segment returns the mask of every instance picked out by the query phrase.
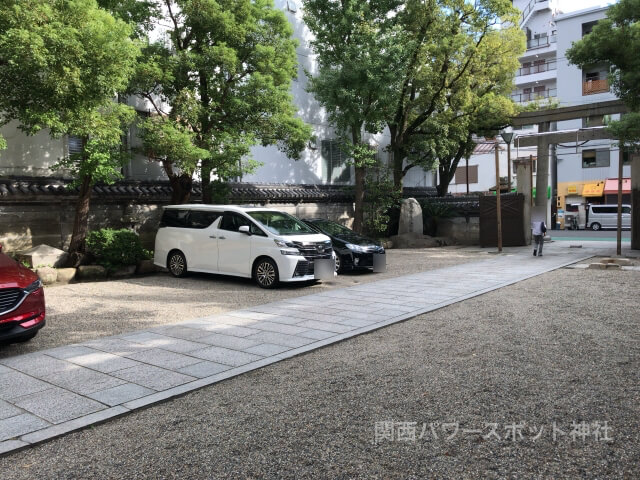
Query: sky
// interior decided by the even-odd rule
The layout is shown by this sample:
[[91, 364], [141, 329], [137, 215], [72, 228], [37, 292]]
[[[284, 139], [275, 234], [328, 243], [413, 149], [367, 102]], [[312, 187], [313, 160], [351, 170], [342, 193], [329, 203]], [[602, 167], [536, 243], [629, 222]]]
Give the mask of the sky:
[[614, 1], [610, 0], [559, 0], [559, 9], [565, 13], [589, 8], [599, 6], [605, 6], [608, 4], [615, 3]]

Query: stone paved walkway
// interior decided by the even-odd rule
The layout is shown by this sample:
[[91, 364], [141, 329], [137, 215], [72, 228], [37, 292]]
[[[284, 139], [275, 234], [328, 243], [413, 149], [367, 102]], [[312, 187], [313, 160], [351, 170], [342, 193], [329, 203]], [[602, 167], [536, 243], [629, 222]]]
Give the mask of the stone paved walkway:
[[486, 260], [290, 299], [185, 322], [32, 353], [0, 360], [0, 455], [85, 427], [311, 350], [395, 323], [573, 263], [603, 252], [594, 248], [575, 249], [565, 243], [545, 246], [545, 257], [532, 257], [529, 248], [508, 249], [506, 254], [491, 256]]

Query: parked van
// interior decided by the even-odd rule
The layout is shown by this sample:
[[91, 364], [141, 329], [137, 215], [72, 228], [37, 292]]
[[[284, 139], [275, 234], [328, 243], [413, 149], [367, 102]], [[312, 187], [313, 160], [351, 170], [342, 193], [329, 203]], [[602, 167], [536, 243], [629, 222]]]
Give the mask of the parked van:
[[[606, 204], [604, 205], [589, 205], [587, 219], [587, 227], [595, 231], [602, 229], [608, 229], [617, 228], [617, 218], [618, 206], [615, 204]], [[631, 228], [631, 205], [622, 205], [622, 228], [627, 229]]]
[[314, 268], [318, 260], [326, 260], [324, 267], [334, 269], [334, 256], [330, 238], [313, 230], [295, 217], [277, 210], [257, 207], [253, 208], [224, 205], [175, 205], [165, 207], [155, 241], [154, 264], [167, 268], [173, 276], [182, 277], [189, 271], [231, 275], [252, 278], [263, 288], [273, 288], [280, 282], [310, 281], [317, 278]]

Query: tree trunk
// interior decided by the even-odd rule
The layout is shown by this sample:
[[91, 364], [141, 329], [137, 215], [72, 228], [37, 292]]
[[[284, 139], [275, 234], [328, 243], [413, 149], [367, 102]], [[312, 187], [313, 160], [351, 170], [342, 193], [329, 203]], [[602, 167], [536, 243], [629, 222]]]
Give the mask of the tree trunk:
[[92, 184], [92, 177], [89, 175], [85, 175], [80, 186], [78, 196], [76, 207], [73, 230], [70, 242], [69, 251], [69, 257], [68, 264], [76, 268], [80, 263], [85, 253], [85, 242], [88, 231], [88, 222]]
[[187, 203], [191, 197], [193, 178], [192, 180], [192, 174], [182, 173], [178, 175], [173, 169], [172, 163], [168, 160], [162, 162], [163, 168], [169, 180], [172, 189], [171, 204], [182, 204]]
[[178, 175], [180, 176], [174, 175], [169, 178], [172, 190], [171, 204], [183, 204], [188, 203], [191, 197], [193, 179], [191, 175], [185, 174]]
[[447, 195], [449, 185], [453, 176], [451, 169], [446, 169], [441, 166], [438, 168], [439, 172], [439, 181], [437, 185], [437, 192], [439, 197]]
[[365, 185], [365, 166], [355, 166], [355, 196], [354, 217], [353, 230], [358, 233], [362, 233], [363, 227], [363, 221], [364, 199], [365, 193], [364, 189]]
[[208, 161], [204, 160], [201, 167], [202, 197], [202, 202], [206, 204], [212, 203], [211, 178], [210, 180], [212, 168]]

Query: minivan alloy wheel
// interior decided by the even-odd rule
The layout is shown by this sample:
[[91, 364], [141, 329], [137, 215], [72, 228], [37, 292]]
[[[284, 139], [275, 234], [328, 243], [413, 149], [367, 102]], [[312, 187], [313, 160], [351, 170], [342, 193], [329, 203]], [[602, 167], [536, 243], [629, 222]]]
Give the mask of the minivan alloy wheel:
[[255, 274], [255, 280], [261, 287], [266, 288], [272, 287], [276, 283], [277, 277], [277, 272], [275, 266], [271, 260], [266, 259], [261, 261], [260, 261], [256, 267]]
[[593, 231], [597, 231], [601, 229], [601, 225], [599, 223], [595, 222], [591, 225], [591, 228]]
[[168, 263], [168, 268], [171, 274], [177, 277], [185, 276], [186, 272], [186, 259], [181, 252], [175, 252], [170, 255]]

